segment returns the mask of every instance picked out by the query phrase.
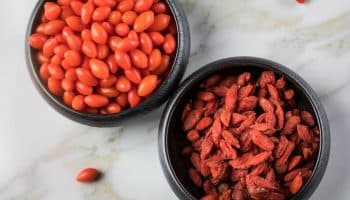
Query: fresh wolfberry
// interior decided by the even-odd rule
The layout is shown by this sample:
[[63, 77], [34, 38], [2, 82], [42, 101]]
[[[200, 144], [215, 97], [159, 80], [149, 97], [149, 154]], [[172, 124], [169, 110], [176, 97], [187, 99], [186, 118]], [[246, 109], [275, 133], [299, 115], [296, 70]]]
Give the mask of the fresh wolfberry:
[[57, 0], [44, 3], [43, 10], [39, 20], [39, 24], [35, 27], [33, 33], [28, 39], [29, 45], [36, 51], [35, 60], [40, 66], [38, 72], [40, 78], [47, 86], [49, 92], [61, 98], [64, 104], [77, 111], [95, 114], [113, 114], [118, 113], [125, 109], [135, 107], [154, 93], [167, 76], [176, 48], [176, 25], [172, 19], [171, 13], [166, 1], [162, 0], [74, 0]]
[[100, 173], [99, 171], [93, 168], [86, 168], [88, 169], [83, 169], [83, 170], [79, 172], [76, 178], [77, 181], [82, 182], [86, 182], [86, 183], [95, 181], [98, 177]]

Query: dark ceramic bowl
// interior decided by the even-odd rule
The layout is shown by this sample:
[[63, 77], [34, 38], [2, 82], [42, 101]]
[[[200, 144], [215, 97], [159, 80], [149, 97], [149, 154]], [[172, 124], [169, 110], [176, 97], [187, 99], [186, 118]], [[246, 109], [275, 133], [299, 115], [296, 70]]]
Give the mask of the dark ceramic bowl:
[[48, 0], [39, 0], [34, 9], [28, 25], [25, 41], [25, 52], [28, 69], [33, 82], [41, 95], [56, 111], [73, 120], [87, 125], [100, 127], [115, 126], [119, 124], [123, 121], [137, 115], [143, 114], [156, 108], [166, 101], [170, 94], [172, 94], [182, 79], [184, 73], [188, 62], [190, 50], [190, 35], [188, 23], [184, 12], [180, 4], [177, 0], [166, 0], [174, 17], [177, 27], [177, 50], [171, 69], [167, 78], [153, 95], [136, 107], [122, 111], [121, 113], [109, 115], [91, 114], [76, 111], [65, 105], [61, 99], [53, 95], [49, 92], [45, 83], [40, 80], [39, 73], [39, 65], [35, 60], [35, 50], [31, 48], [28, 43], [28, 39], [35, 29], [39, 22], [40, 16], [43, 11], [43, 4]]
[[205, 79], [211, 75], [218, 73], [238, 74], [244, 71], [250, 71], [256, 78], [257, 74], [265, 70], [272, 70], [280, 75], [284, 75], [291, 85], [295, 90], [297, 94], [297, 104], [301, 109], [311, 111], [315, 116], [320, 129], [320, 148], [316, 164], [312, 176], [301, 190], [292, 199], [296, 200], [307, 199], [311, 196], [319, 184], [325, 172], [328, 161], [330, 149], [330, 131], [326, 113], [319, 99], [311, 87], [298, 75], [289, 69], [277, 63], [264, 59], [249, 57], [237, 57], [235, 58], [228, 58], [216, 61], [205, 66], [195, 72], [183, 82], [178, 90], [170, 99], [164, 111], [160, 124], [158, 142], [160, 160], [165, 175], [171, 187], [179, 199], [185, 199], [194, 200], [198, 199], [203, 195], [202, 191], [196, 188], [188, 176], [187, 171], [191, 165], [188, 160], [181, 155], [182, 148], [189, 144], [186, 140], [185, 134], [181, 134], [181, 115], [184, 105], [187, 101], [195, 92], [199, 84]]

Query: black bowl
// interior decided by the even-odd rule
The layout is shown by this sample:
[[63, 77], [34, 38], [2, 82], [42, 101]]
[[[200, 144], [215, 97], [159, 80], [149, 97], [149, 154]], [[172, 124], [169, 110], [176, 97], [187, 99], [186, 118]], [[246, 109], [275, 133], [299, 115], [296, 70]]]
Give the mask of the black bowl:
[[186, 16], [180, 4], [177, 0], [166, 0], [174, 17], [177, 27], [177, 51], [170, 71], [168, 76], [161, 86], [157, 90], [153, 95], [136, 107], [122, 111], [121, 113], [109, 115], [94, 114], [90, 114], [76, 111], [65, 105], [61, 99], [53, 95], [49, 92], [45, 83], [39, 78], [39, 65], [35, 60], [35, 50], [30, 47], [28, 40], [31, 34], [35, 31], [35, 27], [39, 24], [40, 16], [43, 11], [43, 4], [49, 0], [39, 0], [34, 9], [28, 25], [25, 41], [25, 52], [27, 65], [32, 81], [41, 95], [56, 111], [73, 120], [90, 126], [102, 127], [115, 126], [119, 124], [123, 121], [137, 115], [143, 114], [152, 110], [158, 107], [166, 101], [168, 97], [172, 94], [180, 82], [184, 74], [188, 62], [190, 50], [190, 35], [189, 28]]
[[180, 199], [188, 199], [192, 200], [199, 199], [203, 192], [196, 188], [188, 176], [187, 171], [191, 165], [189, 161], [181, 155], [182, 148], [188, 145], [185, 134], [181, 134], [181, 115], [183, 107], [189, 98], [191, 98], [199, 84], [205, 79], [211, 75], [219, 73], [237, 74], [244, 71], [249, 71], [255, 76], [262, 71], [267, 70], [275, 71], [277, 74], [285, 76], [289, 83], [295, 90], [297, 94], [297, 104], [301, 109], [310, 111], [315, 114], [320, 130], [320, 148], [316, 164], [312, 176], [301, 190], [291, 199], [306, 199], [310, 197], [319, 184], [325, 172], [329, 158], [330, 148], [330, 131], [327, 117], [324, 109], [319, 99], [311, 87], [298, 75], [289, 69], [277, 63], [264, 59], [249, 57], [238, 57], [234, 58], [228, 58], [216, 61], [201, 68], [185, 80], [175, 94], [170, 99], [164, 111], [160, 124], [158, 141], [159, 155], [163, 171], [172, 189]]

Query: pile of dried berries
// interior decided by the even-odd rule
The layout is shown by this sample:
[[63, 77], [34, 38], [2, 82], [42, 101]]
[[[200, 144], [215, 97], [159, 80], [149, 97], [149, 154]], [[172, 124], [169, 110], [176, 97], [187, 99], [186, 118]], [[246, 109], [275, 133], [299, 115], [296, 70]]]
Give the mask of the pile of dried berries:
[[319, 149], [319, 130], [311, 113], [297, 109], [295, 91], [289, 87], [284, 77], [277, 77], [273, 71], [264, 71], [257, 80], [253, 80], [252, 76], [248, 71], [237, 76], [228, 76], [214, 75], [203, 82], [200, 86], [195, 98], [191, 99], [185, 106], [182, 114], [183, 128], [191, 144], [183, 149], [183, 155], [188, 157], [193, 166], [188, 172], [191, 179], [196, 186], [202, 188], [205, 194], [201, 199], [208, 200], [216, 199], [225, 200], [268, 199], [273, 200], [286, 199], [299, 191], [311, 175]]

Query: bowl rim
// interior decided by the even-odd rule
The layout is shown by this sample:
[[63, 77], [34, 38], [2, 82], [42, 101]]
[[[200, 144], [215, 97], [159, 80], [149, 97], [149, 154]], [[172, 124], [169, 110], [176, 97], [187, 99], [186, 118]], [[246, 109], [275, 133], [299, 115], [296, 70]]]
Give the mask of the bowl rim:
[[158, 139], [158, 152], [163, 172], [173, 191], [181, 199], [185, 199], [196, 200], [196, 198], [186, 189], [177, 176], [170, 160], [168, 138], [168, 131], [172, 117], [176, 115], [174, 112], [175, 108], [192, 88], [197, 86], [204, 78], [223, 70], [236, 67], [238, 66], [236, 65], [247, 66], [251, 65], [265, 69], [269, 69], [285, 76], [289, 82], [301, 89], [312, 107], [320, 130], [320, 145], [316, 163], [311, 176], [299, 192], [291, 198], [292, 200], [299, 199], [306, 199], [311, 196], [318, 186], [325, 173], [328, 163], [331, 142], [330, 137], [330, 129], [328, 119], [324, 108], [318, 96], [309, 84], [299, 75], [290, 69], [280, 64], [273, 61], [256, 57], [240, 56], [242, 57], [230, 57], [217, 60], [201, 67], [184, 80], [175, 93], [170, 98], [163, 112], [159, 126]]
[[38, 72], [39, 70], [40, 64], [33, 59], [34, 57], [35, 49], [31, 48], [28, 41], [29, 37], [33, 33], [38, 22], [39, 16], [42, 12], [44, 3], [51, 0], [39, 0], [36, 4], [31, 14], [27, 27], [25, 37], [25, 56], [27, 68], [33, 83], [40, 94], [50, 106], [63, 115], [77, 122], [87, 125], [97, 127], [111, 127], [120, 124], [124, 119], [137, 116], [150, 111], [162, 105], [167, 99], [170, 94], [175, 91], [181, 80], [186, 70], [189, 58], [191, 45], [190, 40], [190, 31], [187, 19], [181, 4], [175, 0], [165, 0], [169, 7], [177, 27], [177, 48], [169, 73], [163, 82], [151, 96], [134, 108], [130, 108], [116, 114], [109, 114], [105, 115], [99, 114], [93, 114], [76, 111], [65, 105], [60, 97], [57, 97], [49, 92], [46, 85], [41, 80]]

